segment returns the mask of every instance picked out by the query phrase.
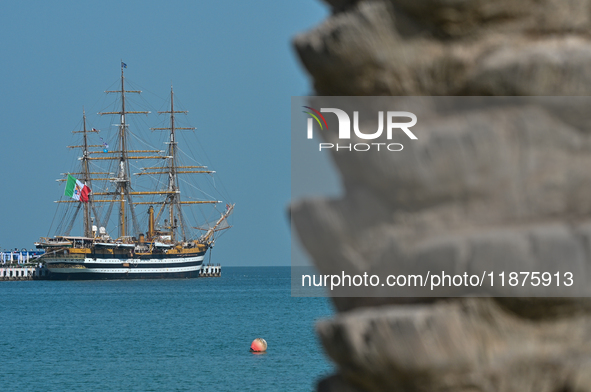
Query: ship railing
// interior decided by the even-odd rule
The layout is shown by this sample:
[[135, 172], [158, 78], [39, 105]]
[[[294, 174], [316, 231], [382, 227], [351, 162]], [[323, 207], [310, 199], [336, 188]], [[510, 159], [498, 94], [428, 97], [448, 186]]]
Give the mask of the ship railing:
[[84, 259], [86, 255], [72, 254], [64, 255], [63, 252], [58, 252], [60, 253], [56, 253], [49, 255], [44, 256], [45, 261], [46, 260], [55, 259], [62, 259], [66, 257], [69, 259]]

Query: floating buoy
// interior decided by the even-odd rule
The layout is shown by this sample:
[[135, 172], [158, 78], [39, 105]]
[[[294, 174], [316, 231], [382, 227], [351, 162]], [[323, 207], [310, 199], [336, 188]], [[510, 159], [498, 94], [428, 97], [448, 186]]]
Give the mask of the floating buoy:
[[250, 349], [251, 352], [265, 352], [267, 348], [267, 343], [264, 339], [260, 338], [256, 338], [251, 344]]

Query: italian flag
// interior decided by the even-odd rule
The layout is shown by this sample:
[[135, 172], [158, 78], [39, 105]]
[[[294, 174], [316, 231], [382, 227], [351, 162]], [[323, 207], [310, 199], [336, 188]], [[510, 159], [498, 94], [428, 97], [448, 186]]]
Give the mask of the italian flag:
[[88, 202], [90, 197], [88, 197], [91, 192], [90, 188], [69, 174], [68, 175], [65, 191], [65, 195], [70, 197], [76, 200], [84, 202]]

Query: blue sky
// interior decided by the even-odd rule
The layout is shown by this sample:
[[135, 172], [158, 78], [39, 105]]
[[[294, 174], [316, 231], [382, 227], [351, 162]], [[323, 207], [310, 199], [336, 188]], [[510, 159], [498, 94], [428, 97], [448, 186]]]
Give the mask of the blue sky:
[[2, 95], [0, 94], [2, 150], [0, 155], [2, 191], [0, 195], [0, 248], [32, 248], [34, 241], [48, 233], [62, 189], [55, 181], [62, 172], [72, 171], [73, 154], [64, 146], [72, 143], [72, 133], [80, 122], [82, 106], [93, 110], [119, 76], [121, 58], [127, 65], [126, 78], [154, 96], [167, 97], [171, 83], [175, 85], [175, 95], [189, 113], [188, 122], [195, 127], [200, 143], [206, 146], [210, 162], [236, 206], [232, 229], [219, 240], [214, 252], [214, 261], [227, 265], [288, 265], [290, 260], [290, 242], [286, 211], [290, 196], [290, 96], [308, 95], [311, 91], [309, 80], [298, 63], [290, 43], [293, 36], [314, 26], [326, 17], [328, 10], [320, 1], [306, 0], [189, 2], [185, 1], [20, 1], [5, 0], [0, 3], [0, 14]]

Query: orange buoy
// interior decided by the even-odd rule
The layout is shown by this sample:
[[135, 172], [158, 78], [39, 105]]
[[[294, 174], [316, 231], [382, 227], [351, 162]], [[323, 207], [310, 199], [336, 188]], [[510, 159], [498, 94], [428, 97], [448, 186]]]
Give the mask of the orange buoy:
[[251, 352], [265, 352], [267, 348], [267, 343], [264, 339], [260, 338], [256, 338], [251, 344], [250, 349]]

